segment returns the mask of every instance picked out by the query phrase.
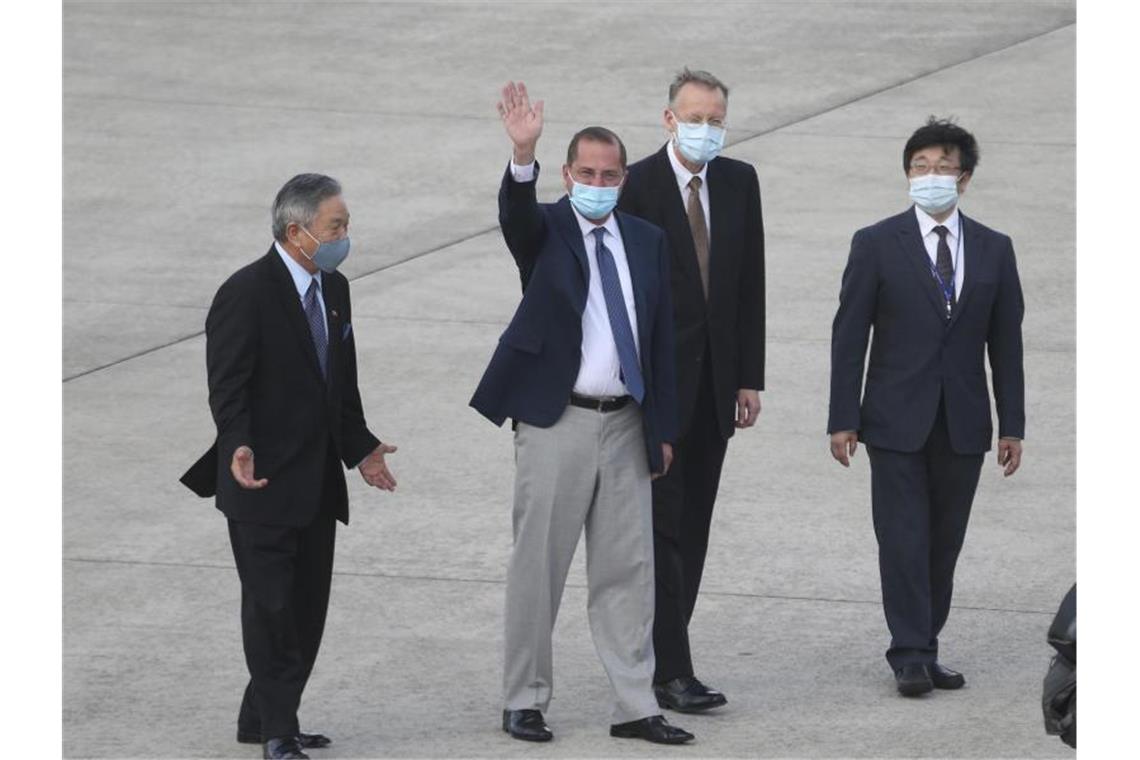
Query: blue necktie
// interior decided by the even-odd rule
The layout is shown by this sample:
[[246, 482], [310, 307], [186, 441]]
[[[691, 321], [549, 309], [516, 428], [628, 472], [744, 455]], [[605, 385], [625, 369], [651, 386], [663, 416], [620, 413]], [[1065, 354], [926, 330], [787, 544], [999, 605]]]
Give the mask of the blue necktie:
[[598, 227], [593, 232], [596, 239], [596, 254], [601, 284], [610, 324], [618, 354], [624, 382], [631, 396], [640, 404], [643, 400], [645, 390], [635, 343], [626, 308], [619, 277], [612, 253], [603, 243], [604, 228]]
[[328, 343], [326, 330], [319, 300], [317, 298], [318, 287], [317, 280], [313, 277], [304, 298], [304, 309], [310, 329], [322, 375], [327, 379], [327, 353]]

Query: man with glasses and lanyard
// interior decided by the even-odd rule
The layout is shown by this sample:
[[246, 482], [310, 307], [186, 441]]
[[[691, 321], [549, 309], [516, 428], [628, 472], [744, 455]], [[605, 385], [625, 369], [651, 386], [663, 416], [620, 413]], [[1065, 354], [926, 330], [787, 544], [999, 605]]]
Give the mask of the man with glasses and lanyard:
[[[833, 324], [829, 430], [831, 455], [846, 468], [860, 441], [866, 444], [871, 467], [873, 523], [878, 543], [883, 606], [892, 641], [885, 655], [895, 674], [897, 689], [904, 697], [963, 686], [964, 676], [939, 664], [938, 636], [950, 612], [953, 578], [985, 452], [991, 449], [993, 432], [984, 358], [988, 351], [999, 430], [997, 462], [1007, 477], [1019, 468], [1024, 430], [1024, 381], [1021, 327], [1024, 305], [1011, 239], [961, 214], [956, 206], [978, 163], [978, 147], [973, 135], [950, 121], [932, 118], [908, 139], [902, 158], [914, 207], [855, 233], [842, 281], [839, 306]], [[874, 335], [861, 403], [860, 396], [868, 338], [873, 325]]]

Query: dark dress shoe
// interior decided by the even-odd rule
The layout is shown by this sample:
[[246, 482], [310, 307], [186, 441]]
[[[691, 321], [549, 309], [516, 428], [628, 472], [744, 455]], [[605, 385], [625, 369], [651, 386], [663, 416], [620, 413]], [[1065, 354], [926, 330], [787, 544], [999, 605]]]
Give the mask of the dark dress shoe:
[[303, 752], [297, 738], [291, 737], [280, 737], [268, 739], [263, 745], [263, 758], [275, 760], [308, 760], [309, 756]]
[[550, 741], [554, 736], [545, 723], [541, 711], [534, 709], [523, 709], [521, 710], [504, 710], [502, 726], [504, 731], [514, 738], [527, 741], [540, 742]]
[[693, 676], [683, 676], [654, 686], [655, 695], [659, 706], [683, 713], [694, 713], [706, 711], [726, 704], [727, 700], [723, 694], [706, 686]]
[[[333, 742], [330, 738], [321, 734], [310, 734], [302, 732], [297, 735], [298, 742], [303, 749], [316, 749], [328, 747]], [[250, 731], [239, 728], [237, 734], [237, 741], [240, 743], [251, 744], [259, 744], [263, 743], [262, 738], [259, 731]]]
[[895, 671], [895, 675], [898, 692], [904, 696], [917, 696], [932, 691], [933, 685], [928, 668], [924, 663], [907, 664]]
[[945, 667], [936, 662], [929, 667], [931, 680], [934, 688], [950, 690], [959, 689], [965, 685], [965, 680], [962, 674]]
[[610, 736], [620, 738], [640, 738], [654, 743], [667, 744], [680, 744], [694, 740], [694, 735], [678, 727], [669, 725], [665, 718], [661, 714], [634, 721], [610, 726]]

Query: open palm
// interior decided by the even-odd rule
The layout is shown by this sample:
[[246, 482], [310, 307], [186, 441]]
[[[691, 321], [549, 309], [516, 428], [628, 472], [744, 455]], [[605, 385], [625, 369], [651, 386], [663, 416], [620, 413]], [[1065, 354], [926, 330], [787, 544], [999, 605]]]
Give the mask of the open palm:
[[502, 91], [502, 99], [498, 104], [498, 110], [507, 133], [514, 144], [520, 147], [531, 147], [536, 143], [542, 132], [544, 103], [540, 100], [531, 104], [525, 84], [521, 82], [507, 82]]

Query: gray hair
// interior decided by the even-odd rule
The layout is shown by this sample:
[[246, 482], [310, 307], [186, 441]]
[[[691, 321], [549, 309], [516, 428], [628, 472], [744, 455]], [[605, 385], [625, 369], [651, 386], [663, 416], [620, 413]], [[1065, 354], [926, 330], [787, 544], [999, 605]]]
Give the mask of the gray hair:
[[670, 108], [674, 106], [677, 94], [684, 85], [690, 83], [696, 83], [711, 89], [719, 89], [727, 102], [729, 92], [727, 86], [720, 80], [712, 74], [703, 70], [691, 70], [685, 66], [675, 77], [669, 87], [668, 95]]
[[272, 209], [272, 231], [275, 239], [282, 242], [286, 241], [286, 229], [289, 224], [295, 223], [305, 227], [310, 226], [317, 215], [319, 206], [324, 200], [342, 194], [341, 185], [334, 179], [325, 175], [313, 173], [295, 175], [281, 188], [276, 197]]

